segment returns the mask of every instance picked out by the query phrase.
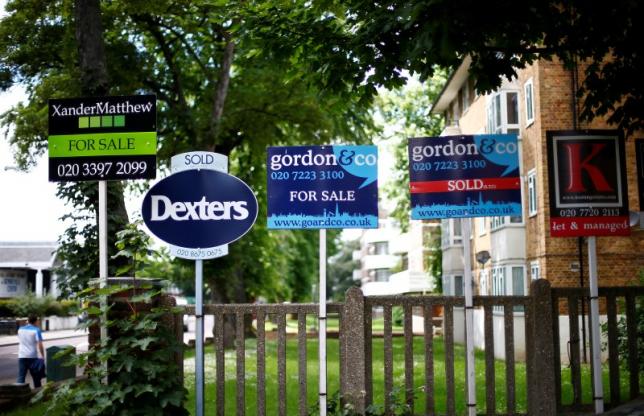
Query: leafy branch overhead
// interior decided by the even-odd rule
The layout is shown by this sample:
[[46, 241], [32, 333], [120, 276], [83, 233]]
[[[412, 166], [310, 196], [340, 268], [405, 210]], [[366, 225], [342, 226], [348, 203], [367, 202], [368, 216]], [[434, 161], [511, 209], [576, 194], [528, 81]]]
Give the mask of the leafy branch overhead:
[[[424, 81], [433, 76], [436, 67], [455, 68], [467, 55], [472, 58], [471, 73], [476, 80], [476, 90], [488, 92], [500, 86], [503, 77], [512, 78], [517, 70], [539, 59], [558, 59], [570, 68], [577, 64], [584, 75], [577, 94], [582, 100], [582, 120], [606, 116], [609, 122], [631, 133], [644, 128], [644, 81], [640, 75], [644, 65], [644, 57], [641, 46], [644, 30], [636, 16], [644, 15], [644, 4], [638, 1], [620, 0], [605, 2], [540, 0], [512, 1], [505, 0], [477, 1], [466, 0], [402, 1], [346, 0], [341, 3], [323, 2], [323, 10], [308, 10], [297, 14], [283, 12], [281, 4], [273, 5], [270, 13], [263, 17], [272, 21], [272, 39], [286, 50], [289, 44], [285, 40], [295, 35], [302, 39], [289, 53], [309, 62], [319, 81], [329, 88], [338, 91], [345, 91], [348, 84], [353, 92], [368, 97], [375, 95], [377, 86], [396, 88], [404, 84], [407, 71]], [[325, 40], [324, 47], [314, 48], [321, 38]]]

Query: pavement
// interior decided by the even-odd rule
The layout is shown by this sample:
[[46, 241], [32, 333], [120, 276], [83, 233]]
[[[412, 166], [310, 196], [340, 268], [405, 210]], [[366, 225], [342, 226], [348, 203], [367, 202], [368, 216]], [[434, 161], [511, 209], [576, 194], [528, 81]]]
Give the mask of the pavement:
[[610, 416], [644, 416], [644, 396], [640, 396], [640, 397], [636, 399], [618, 407], [607, 412], [603, 415]]

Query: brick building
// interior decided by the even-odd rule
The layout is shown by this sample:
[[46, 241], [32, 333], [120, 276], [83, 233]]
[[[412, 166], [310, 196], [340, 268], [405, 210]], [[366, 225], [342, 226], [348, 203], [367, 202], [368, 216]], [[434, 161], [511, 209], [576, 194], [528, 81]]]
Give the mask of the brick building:
[[[551, 238], [549, 228], [548, 172], [547, 164], [546, 130], [572, 130], [574, 113], [573, 73], [557, 61], [539, 61], [517, 72], [516, 79], [505, 80], [500, 88], [492, 94], [479, 95], [474, 91], [472, 79], [468, 77], [469, 59], [465, 59], [453, 74], [433, 107], [432, 112], [443, 114], [446, 120], [445, 134], [517, 133], [519, 137], [520, 159], [520, 171], [522, 178], [523, 215], [519, 217], [476, 218], [472, 220], [472, 263], [474, 270], [475, 294], [524, 294], [529, 286], [529, 279], [546, 278], [555, 286], [579, 286], [582, 279], [587, 284], [587, 251], [584, 243], [580, 252], [579, 238]], [[599, 237], [597, 241], [599, 286], [623, 285], [637, 281], [639, 271], [644, 270], [644, 231], [634, 226], [630, 237]], [[460, 232], [460, 220], [443, 220], [444, 286], [449, 294], [461, 293], [462, 277], [462, 248]], [[625, 142], [630, 211], [638, 209], [634, 140], [630, 138]], [[611, 129], [603, 120], [595, 120], [590, 123], [577, 123], [577, 129]], [[492, 258], [482, 266], [473, 257], [479, 251], [488, 251]]]
[[[474, 295], [527, 295], [531, 279], [546, 278], [556, 287], [588, 286], [588, 256], [585, 242], [578, 238], [550, 238], [547, 143], [546, 132], [551, 130], [596, 129], [611, 129], [603, 120], [598, 119], [590, 123], [574, 123], [575, 106], [573, 72], [556, 61], [539, 61], [517, 72], [517, 78], [504, 81], [498, 90], [486, 95], [479, 94], [473, 89], [474, 82], [469, 76], [470, 59], [466, 58], [452, 74], [433, 107], [432, 113], [445, 115], [445, 127], [442, 135], [497, 133], [518, 133], [523, 213], [521, 217], [500, 217], [442, 220], [443, 288], [446, 295], [463, 295], [463, 254], [461, 221], [471, 221], [471, 239]], [[639, 226], [634, 226], [630, 237], [597, 237], [599, 286], [625, 285], [638, 282], [638, 273], [644, 270], [644, 230]], [[633, 137], [625, 141], [629, 205], [631, 211], [638, 210], [635, 150]], [[560, 318], [561, 349], [564, 354], [568, 337], [568, 320]], [[475, 310], [475, 326], [483, 328], [483, 313]], [[476, 253], [489, 252], [489, 259], [482, 264], [476, 261]], [[521, 355], [522, 334], [515, 333], [517, 344]], [[502, 324], [502, 310], [495, 314], [495, 324]], [[475, 336], [475, 344], [483, 348], [483, 338]], [[523, 318], [522, 311], [515, 311], [515, 319], [520, 322]], [[462, 328], [455, 331], [456, 339], [462, 338]], [[495, 339], [495, 344], [502, 345], [500, 339]]]

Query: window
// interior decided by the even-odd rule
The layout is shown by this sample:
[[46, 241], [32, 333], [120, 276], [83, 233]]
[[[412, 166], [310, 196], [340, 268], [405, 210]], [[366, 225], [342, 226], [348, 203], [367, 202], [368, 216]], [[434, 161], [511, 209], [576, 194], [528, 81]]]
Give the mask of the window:
[[521, 216], [505, 216], [501, 217], [491, 217], [491, 231], [497, 230], [503, 227], [514, 224], [515, 225], [522, 225], [523, 221]]
[[533, 81], [531, 77], [524, 85], [525, 102], [526, 116], [526, 127], [530, 126], [534, 121], [534, 111], [533, 88]]
[[491, 134], [519, 134], [519, 111], [518, 104], [519, 96], [517, 91], [501, 91], [492, 95], [487, 107], [487, 132]]
[[[525, 296], [524, 266], [511, 266], [512, 280], [512, 286], [510, 289], [510, 294], [517, 296]], [[515, 312], [524, 310], [523, 305], [517, 305], [513, 308]]]
[[452, 227], [453, 231], [452, 235], [453, 235], [454, 244], [457, 244], [462, 242], [462, 236], [461, 219], [456, 218], [458, 219], [451, 219]]
[[528, 182], [528, 213], [530, 217], [537, 215], [537, 201], [536, 178], [536, 170], [534, 169], [529, 172], [527, 176]]
[[479, 286], [480, 290], [479, 295], [480, 295], [484, 296], [489, 294], [488, 291], [488, 271], [489, 270], [485, 269], [484, 270], [480, 270], [479, 275]]
[[374, 272], [374, 281], [379, 282], [388, 282], [391, 273], [390, 269], [375, 269]]
[[519, 119], [518, 96], [518, 92], [509, 92], [506, 94], [507, 104], [506, 108], [507, 114], [507, 124], [512, 124], [514, 125], [519, 124]]
[[443, 278], [443, 294], [446, 295], [451, 295], [452, 291], [451, 286], [451, 281], [450, 276], [444, 275]]
[[463, 276], [458, 275], [453, 277], [454, 288], [453, 295], [456, 296], [463, 296], [464, 289], [463, 282]]
[[480, 236], [485, 235], [485, 234], [487, 230], [487, 218], [485, 217], [481, 217], [477, 219], [478, 235]]
[[534, 261], [530, 263], [530, 266], [531, 280], [536, 280], [540, 278], [540, 270], [539, 263], [538, 261]]
[[386, 242], [378, 242], [374, 243], [375, 250], [375, 254], [378, 255], [384, 255], [388, 254], [388, 242], [384, 241]]
[[[493, 267], [492, 270], [492, 295], [497, 296], [503, 296], [506, 294], [505, 281], [505, 267]], [[503, 311], [503, 306], [499, 305], [492, 307], [496, 311]]]
[[461, 219], [447, 219], [445, 220], [441, 220], [441, 242], [443, 247], [462, 244], [462, 236]]

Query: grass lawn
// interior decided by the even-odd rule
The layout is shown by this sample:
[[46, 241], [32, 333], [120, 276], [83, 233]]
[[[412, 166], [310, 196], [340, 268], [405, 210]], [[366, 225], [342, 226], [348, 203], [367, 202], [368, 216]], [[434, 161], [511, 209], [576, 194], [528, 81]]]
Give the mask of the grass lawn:
[[[277, 414], [277, 397], [277, 344], [273, 342], [266, 342], [266, 374], [267, 414]], [[298, 404], [297, 359], [297, 342], [294, 340], [287, 343], [287, 396], [288, 414], [297, 414]], [[246, 340], [246, 413], [256, 414], [256, 373], [255, 340]], [[436, 386], [435, 396], [437, 412], [446, 413], [444, 356], [442, 339], [437, 338], [434, 343], [435, 362], [434, 367]], [[384, 376], [384, 344], [382, 339], [373, 339], [373, 359], [374, 397], [376, 403], [383, 404]], [[309, 406], [313, 406], [317, 401], [317, 341], [311, 338], [307, 344], [307, 372], [308, 384], [307, 397]], [[228, 351], [226, 355], [226, 414], [234, 415], [236, 411], [235, 351]], [[455, 349], [456, 393], [457, 412], [461, 413], [465, 410], [464, 351], [463, 347], [457, 345]], [[331, 394], [339, 390], [338, 340], [328, 340], [328, 386], [327, 391]], [[206, 348], [206, 409], [215, 409], [215, 376], [214, 353], [212, 348]], [[404, 387], [404, 338], [398, 337], [393, 341], [394, 363], [394, 386]], [[422, 337], [414, 337], [414, 370], [415, 386], [422, 386], [424, 382], [424, 343]], [[497, 408], [505, 409], [505, 366], [503, 361], [496, 361]], [[477, 350], [477, 397], [481, 405], [479, 411], [483, 411], [485, 399], [484, 376], [484, 353]], [[525, 388], [525, 364], [517, 363], [517, 410], [526, 411]], [[192, 358], [186, 361], [186, 385], [191, 392], [187, 405], [192, 412], [194, 405], [194, 366]], [[415, 403], [415, 411], [419, 414], [424, 413], [425, 393], [419, 389]]]
[[[278, 399], [277, 380], [277, 342], [266, 341], [266, 402], [268, 415], [277, 414]], [[298, 407], [297, 350], [297, 340], [287, 340], [287, 414], [297, 414]], [[256, 341], [250, 338], [246, 343], [246, 414], [256, 415]], [[446, 413], [446, 394], [443, 340], [435, 337], [434, 347], [435, 399], [438, 413]], [[307, 344], [307, 374], [308, 382], [307, 399], [309, 407], [316, 405], [318, 380], [317, 339], [308, 339]], [[236, 415], [236, 351], [227, 351], [225, 355], [226, 375], [225, 387], [226, 391], [225, 406], [227, 415]], [[373, 357], [374, 399], [377, 404], [383, 404], [384, 376], [384, 344], [382, 339], [373, 339]], [[464, 414], [465, 391], [464, 348], [456, 344], [454, 353], [456, 405], [458, 414]], [[215, 414], [215, 358], [213, 346], [207, 346], [205, 359], [206, 375], [206, 414]], [[330, 395], [339, 390], [338, 340], [332, 338], [328, 343], [328, 391]], [[404, 388], [404, 338], [397, 337], [393, 339], [394, 362], [394, 386]], [[477, 399], [477, 413], [485, 413], [485, 392], [484, 351], [476, 351]], [[414, 386], [422, 386], [424, 381], [424, 343], [422, 337], [414, 337]], [[498, 413], [505, 412], [505, 362], [495, 361], [496, 408]], [[186, 351], [185, 370], [185, 385], [189, 392], [186, 406], [194, 415], [194, 350]], [[516, 393], [517, 411], [526, 412], [526, 369], [524, 363], [516, 363]], [[591, 403], [590, 366], [582, 365], [583, 403]], [[572, 389], [568, 368], [562, 370], [562, 388], [564, 405], [572, 401]], [[40, 405], [16, 410], [6, 415], [10, 416], [28, 416], [44, 414], [45, 405]], [[424, 414], [425, 392], [419, 389], [415, 403], [415, 414]], [[628, 388], [628, 374], [623, 370], [621, 381], [622, 397], [626, 399]], [[604, 366], [604, 387], [608, 389], [608, 369]], [[611, 397], [607, 391], [606, 397]]]

